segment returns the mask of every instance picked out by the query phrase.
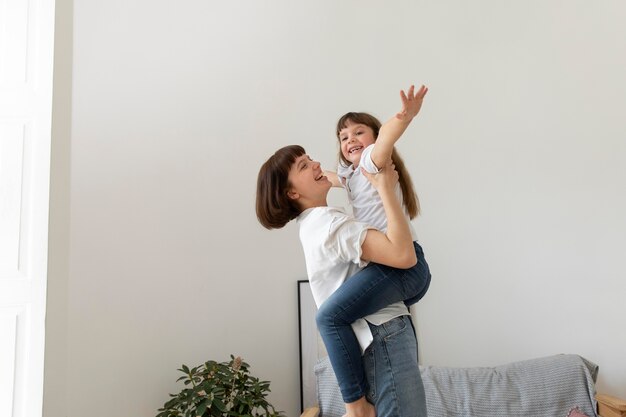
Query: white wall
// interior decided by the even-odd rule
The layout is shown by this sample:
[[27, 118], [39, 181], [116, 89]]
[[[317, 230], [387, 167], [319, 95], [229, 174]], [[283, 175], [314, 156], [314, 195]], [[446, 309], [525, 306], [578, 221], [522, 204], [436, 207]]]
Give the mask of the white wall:
[[[373, 1], [311, 2], [108, 1], [58, 0], [73, 17], [71, 146], [61, 143], [59, 152], [71, 152], [69, 266], [51, 271], [53, 318], [48, 323], [48, 357], [47, 392], [61, 383], [63, 396], [45, 402], [48, 417], [89, 415], [152, 416], [176, 389], [177, 366], [226, 359], [230, 353], [242, 355], [252, 366], [253, 373], [272, 382], [272, 402], [292, 417], [299, 409], [296, 280], [306, 276], [295, 225], [271, 233], [258, 226], [254, 212], [255, 181], [259, 166], [277, 147], [298, 142], [329, 168], [336, 162], [333, 128], [337, 117], [349, 110], [364, 110], [386, 118], [398, 109], [398, 91], [414, 81], [431, 87], [422, 113], [398, 146], [410, 167], [424, 210], [416, 224], [434, 275], [430, 292], [417, 309], [422, 361], [427, 364], [458, 366], [493, 365], [563, 352], [580, 354], [600, 365], [599, 390], [626, 398], [625, 316], [622, 304], [626, 283], [621, 261], [626, 242], [626, 169], [626, 128], [621, 114], [626, 105], [626, 6], [622, 1], [480, 2], [397, 2], [392, 5]], [[63, 184], [64, 167], [56, 167], [52, 177]], [[62, 232], [50, 244], [64, 245]]]

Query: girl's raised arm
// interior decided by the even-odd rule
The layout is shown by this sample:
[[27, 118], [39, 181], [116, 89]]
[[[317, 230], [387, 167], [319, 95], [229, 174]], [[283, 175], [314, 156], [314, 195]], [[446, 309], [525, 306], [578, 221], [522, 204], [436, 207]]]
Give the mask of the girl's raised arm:
[[402, 110], [392, 118], [381, 126], [376, 143], [371, 154], [372, 160], [377, 167], [381, 167], [386, 165], [390, 159], [395, 144], [404, 132], [413, 119], [420, 112], [424, 97], [429, 90], [423, 84], [418, 91], [414, 93], [414, 86], [411, 84], [407, 94], [401, 89]]

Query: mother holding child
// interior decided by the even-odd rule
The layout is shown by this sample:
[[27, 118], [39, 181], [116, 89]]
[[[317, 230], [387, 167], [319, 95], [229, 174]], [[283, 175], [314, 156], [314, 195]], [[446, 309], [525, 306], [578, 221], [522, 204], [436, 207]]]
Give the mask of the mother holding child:
[[[416, 93], [412, 85], [406, 94], [401, 92], [402, 110], [383, 125], [368, 113], [348, 113], [339, 120], [337, 127], [341, 162], [337, 174], [322, 170], [320, 164], [309, 157], [301, 146], [293, 145], [280, 148], [261, 167], [257, 181], [256, 212], [260, 223], [268, 229], [281, 228], [294, 218], [298, 221], [309, 280], [318, 310], [316, 321], [338, 381], [348, 417], [427, 417], [424, 389], [418, 365], [417, 342], [408, 307], [423, 297], [430, 283], [430, 271], [409, 221], [418, 214], [419, 206], [409, 175], [393, 146], [420, 110], [427, 88], [422, 86]], [[333, 185], [346, 188], [355, 216], [327, 204], [328, 193]]]

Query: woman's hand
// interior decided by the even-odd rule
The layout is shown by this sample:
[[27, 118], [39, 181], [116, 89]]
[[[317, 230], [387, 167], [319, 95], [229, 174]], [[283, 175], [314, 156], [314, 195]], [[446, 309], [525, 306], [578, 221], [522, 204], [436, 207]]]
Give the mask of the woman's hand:
[[418, 91], [414, 93], [414, 87], [412, 84], [409, 89], [407, 95], [402, 89], [400, 93], [402, 102], [402, 110], [396, 114], [396, 118], [403, 120], [410, 120], [416, 116], [420, 110], [425, 96], [429, 89], [423, 85], [422, 85]]
[[398, 174], [393, 164], [388, 162], [376, 175], [361, 171], [377, 190], [383, 203], [387, 220], [387, 229], [385, 233], [377, 230], [368, 230], [366, 237], [361, 246], [362, 250], [362, 259], [402, 269], [409, 268], [416, 264], [417, 260], [408, 221], [403, 209], [395, 193], [395, 187], [398, 182]]
[[377, 190], [380, 193], [389, 190], [393, 191], [395, 187], [398, 182], [399, 175], [395, 168], [395, 166], [390, 160], [389, 163], [381, 168], [378, 173], [372, 174], [368, 172], [361, 168], [363, 174]]

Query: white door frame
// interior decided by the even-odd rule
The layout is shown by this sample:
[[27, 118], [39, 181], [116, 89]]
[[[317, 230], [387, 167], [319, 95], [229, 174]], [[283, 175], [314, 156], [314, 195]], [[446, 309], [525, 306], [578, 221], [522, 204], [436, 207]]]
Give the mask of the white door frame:
[[42, 417], [47, 267], [51, 126], [55, 0], [0, 0], [0, 417]]

